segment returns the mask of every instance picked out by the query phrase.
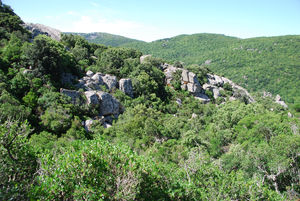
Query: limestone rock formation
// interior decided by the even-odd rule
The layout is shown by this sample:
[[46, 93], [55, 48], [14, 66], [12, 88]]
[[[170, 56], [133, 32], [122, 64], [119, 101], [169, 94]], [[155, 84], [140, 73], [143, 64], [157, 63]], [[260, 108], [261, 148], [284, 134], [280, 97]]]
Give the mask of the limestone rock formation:
[[121, 111], [121, 106], [119, 102], [110, 94], [105, 92], [99, 91], [96, 93], [100, 100], [100, 107], [99, 111], [100, 115], [106, 116], [109, 115], [113, 115], [117, 116]]
[[94, 120], [90, 119], [86, 120], [84, 123], [84, 127], [87, 132], [90, 132], [91, 130], [92, 125], [94, 122]]
[[131, 79], [127, 78], [128, 79], [122, 78], [124, 79], [120, 79], [119, 84], [119, 89], [125, 93], [127, 95], [131, 97], [133, 97], [133, 90], [132, 83]]
[[110, 91], [115, 88], [117, 87], [117, 80], [116, 76], [111, 75], [107, 74], [103, 75], [105, 76], [102, 76], [103, 83], [105, 84]]
[[96, 106], [99, 105], [100, 102], [97, 94], [97, 91], [85, 91], [84, 93], [87, 100], [87, 104], [90, 105]]
[[275, 98], [275, 102], [278, 104], [279, 104], [285, 108], [287, 108], [288, 107], [286, 103], [282, 100], [279, 94], [277, 94]]
[[24, 27], [32, 33], [33, 37], [33, 38], [40, 34], [46, 35], [50, 37], [55, 40], [59, 41], [61, 36], [61, 31], [58, 30], [41, 24], [27, 23], [25, 23]]
[[233, 92], [233, 96], [228, 98], [231, 100], [234, 100], [238, 98], [245, 98], [249, 103], [254, 102], [253, 97], [249, 94], [247, 90], [238, 85], [237, 85], [227, 78], [212, 74], [207, 74], [207, 83], [203, 84], [203, 87], [199, 82], [196, 74], [185, 69], [175, 67], [169, 64], [161, 64], [162, 68], [164, 69], [164, 73], [166, 78], [166, 84], [171, 85], [171, 81], [174, 79], [174, 75], [177, 71], [181, 71], [181, 88], [188, 91], [196, 97], [199, 100], [205, 103], [210, 101], [209, 97], [205, 94], [205, 90], [208, 90], [212, 92], [214, 99], [216, 99], [223, 96], [221, 92], [225, 83], [231, 85]]

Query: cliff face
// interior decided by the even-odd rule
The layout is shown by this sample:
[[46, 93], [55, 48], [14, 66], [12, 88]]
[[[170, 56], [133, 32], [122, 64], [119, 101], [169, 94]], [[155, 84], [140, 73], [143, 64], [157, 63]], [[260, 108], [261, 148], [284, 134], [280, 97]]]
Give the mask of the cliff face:
[[59, 41], [60, 39], [61, 33], [62, 32], [58, 30], [41, 24], [27, 23], [25, 23], [24, 27], [32, 33], [33, 37], [33, 38], [40, 34], [46, 35], [50, 37], [55, 40]]

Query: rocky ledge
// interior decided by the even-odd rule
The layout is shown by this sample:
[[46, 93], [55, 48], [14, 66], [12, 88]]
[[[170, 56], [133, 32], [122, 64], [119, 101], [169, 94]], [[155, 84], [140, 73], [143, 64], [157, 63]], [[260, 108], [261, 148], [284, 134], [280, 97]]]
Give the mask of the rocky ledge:
[[[60, 92], [65, 95], [69, 97], [72, 104], [85, 104], [90, 107], [96, 108], [98, 112], [98, 115], [91, 119], [89, 119], [84, 122], [83, 123], [87, 131], [90, 131], [92, 124], [96, 122], [100, 122], [105, 128], [110, 127], [114, 118], [116, 118], [125, 110], [119, 101], [108, 92], [110, 92], [115, 89], [118, 88], [122, 91], [129, 96], [133, 97], [133, 91], [132, 82], [129, 78], [120, 79], [118, 83], [116, 76], [111, 75], [107, 74], [97, 73], [94, 74], [92, 71], [88, 71], [84, 77], [78, 80], [78, 84], [74, 85], [78, 88], [83, 89], [83, 93], [82, 90], [78, 90], [61, 89]], [[64, 80], [72, 80], [72, 78], [65, 78], [69, 76], [64, 75]]]

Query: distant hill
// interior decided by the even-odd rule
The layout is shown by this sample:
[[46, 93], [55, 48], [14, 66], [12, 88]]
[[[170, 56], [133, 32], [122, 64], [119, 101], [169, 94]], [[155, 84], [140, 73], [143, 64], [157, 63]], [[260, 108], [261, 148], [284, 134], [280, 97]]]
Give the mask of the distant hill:
[[121, 36], [117, 35], [110, 34], [106, 33], [99, 32], [89, 33], [81, 33], [67, 32], [64, 34], [71, 34], [78, 35], [82, 36], [90, 42], [92, 43], [103, 44], [109, 46], [119, 46], [124, 45], [128, 43], [139, 42], [143, 42], [138, 40], [137, 40]]
[[300, 35], [288, 36], [266, 37], [243, 39], [216, 34], [194, 34], [192, 35], [182, 35], [171, 38], [158, 40], [150, 43], [140, 42], [136, 42], [124, 44], [123, 46], [135, 48], [140, 50], [145, 54], [151, 54], [156, 57], [160, 57], [172, 62], [178, 60], [183, 62], [187, 65], [192, 64], [205, 65], [215, 72], [229, 78], [251, 91], [260, 91], [264, 90], [269, 91], [274, 94], [280, 94], [285, 101], [292, 103], [300, 98]]
[[266, 37], [243, 39], [217, 34], [210, 34], [206, 33], [189, 35], [180, 35], [175, 37], [162, 39], [148, 43], [120, 36], [104, 33], [91, 33], [87, 34], [81, 33], [74, 33], [82, 36], [90, 42], [113, 46], [120, 46], [133, 48], [141, 51], [145, 54], [151, 54], [155, 57], [159, 57], [165, 59], [170, 62], [181, 61], [186, 65], [195, 64], [208, 66], [214, 72], [229, 78], [240, 85], [253, 92], [266, 90], [275, 95], [280, 94], [285, 101], [292, 103], [300, 99], [300, 61], [300, 35], [288, 36]]

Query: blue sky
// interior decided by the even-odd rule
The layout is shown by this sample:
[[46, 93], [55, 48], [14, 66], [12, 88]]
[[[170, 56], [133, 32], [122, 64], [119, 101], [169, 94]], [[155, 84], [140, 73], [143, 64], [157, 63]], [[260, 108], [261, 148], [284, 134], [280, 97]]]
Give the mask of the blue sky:
[[206, 33], [217, 33], [244, 38], [264, 36], [293, 35], [300, 35], [300, 0], [145, 0], [80, 0], [2, 0], [3, 3], [10, 5], [19, 16], [26, 22], [41, 23], [58, 29], [65, 32], [104, 32], [121, 35], [132, 38], [148, 41], [171, 37], [181, 34]]

